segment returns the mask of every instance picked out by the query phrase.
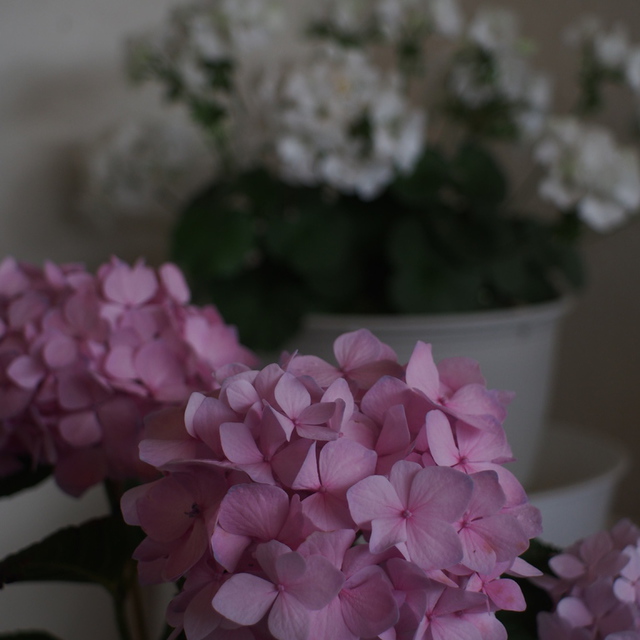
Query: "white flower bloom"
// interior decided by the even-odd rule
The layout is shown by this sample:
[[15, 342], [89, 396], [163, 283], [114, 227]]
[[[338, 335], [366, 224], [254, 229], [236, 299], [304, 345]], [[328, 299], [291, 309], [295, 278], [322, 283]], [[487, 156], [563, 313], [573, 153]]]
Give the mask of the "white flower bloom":
[[514, 12], [501, 8], [481, 8], [474, 17], [468, 29], [468, 35], [471, 40], [485, 50], [496, 52], [507, 50], [513, 50], [516, 46], [519, 34], [517, 17]]
[[358, 193], [361, 197], [372, 197], [381, 191], [393, 177], [395, 170], [407, 171], [414, 165], [423, 143], [423, 117], [409, 107], [394, 76], [381, 73], [359, 50], [325, 49], [311, 60], [304, 60], [284, 78], [280, 105], [275, 109], [280, 141], [275, 147], [284, 179], [305, 184], [318, 184], [324, 181], [342, 191]]
[[390, 39], [395, 40], [409, 33], [432, 31], [450, 37], [456, 37], [461, 33], [463, 25], [463, 18], [457, 0], [377, 0], [375, 11], [381, 29]]
[[624, 29], [621, 25], [616, 25], [611, 31], [597, 33], [594, 40], [594, 50], [597, 60], [604, 66], [611, 69], [616, 69], [621, 67], [626, 61], [629, 51], [629, 43], [628, 36]]
[[143, 122], [132, 121], [106, 132], [86, 150], [85, 177], [79, 200], [79, 210], [86, 216], [103, 225], [112, 224], [120, 217], [170, 217], [177, 214], [180, 206], [200, 188], [210, 180], [214, 172], [213, 158], [196, 131], [183, 125], [147, 121]]
[[635, 93], [640, 93], [640, 46], [636, 46], [631, 49], [626, 61], [625, 74], [628, 85]]
[[563, 210], [575, 207], [581, 219], [587, 224], [598, 231], [608, 231], [622, 223], [640, 207], [640, 164], [637, 154], [632, 150], [619, 147], [615, 142], [610, 131], [596, 126], [586, 127], [574, 118], [558, 118], [550, 122], [546, 132], [535, 151], [535, 159], [546, 168], [547, 173], [540, 186], [540, 196]]

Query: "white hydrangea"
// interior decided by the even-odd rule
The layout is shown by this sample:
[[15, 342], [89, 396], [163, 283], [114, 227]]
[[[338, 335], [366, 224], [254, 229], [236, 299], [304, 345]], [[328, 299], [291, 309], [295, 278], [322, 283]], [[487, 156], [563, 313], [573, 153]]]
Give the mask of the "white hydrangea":
[[510, 104], [511, 115], [520, 135], [527, 139], [536, 138], [544, 125], [551, 102], [551, 84], [547, 76], [534, 70], [529, 61], [526, 42], [520, 37], [515, 14], [509, 10], [484, 8], [479, 10], [468, 27], [467, 36], [471, 46], [466, 55], [458, 58], [450, 70], [449, 79], [449, 89], [458, 100], [471, 109], [479, 109], [494, 103]]
[[609, 130], [594, 125], [588, 126], [573, 118], [566, 117], [553, 119], [535, 150], [535, 159], [547, 170], [539, 189], [540, 196], [562, 210], [575, 208], [579, 216], [587, 225], [600, 232], [609, 231], [620, 225], [640, 207], [640, 162], [636, 153], [633, 149], [618, 146]]
[[502, 8], [483, 7], [477, 11], [468, 28], [468, 36], [470, 40], [486, 51], [499, 53], [504, 51], [511, 52], [516, 49], [520, 36], [517, 16], [512, 11]]
[[576, 47], [586, 47], [591, 49], [596, 60], [604, 68], [616, 71], [622, 69], [625, 65], [630, 52], [630, 45], [627, 32], [623, 25], [617, 23], [610, 30], [605, 29], [599, 18], [591, 15], [581, 16], [581, 17], [565, 31], [565, 41], [570, 45]]
[[461, 33], [463, 26], [463, 17], [457, 0], [378, 0], [374, 5], [376, 14], [382, 30], [388, 37], [395, 40], [407, 33], [432, 31], [450, 37], [456, 37]]
[[359, 50], [323, 49], [321, 54], [303, 61], [284, 78], [280, 106], [276, 109], [279, 132], [276, 150], [284, 179], [305, 184], [327, 183], [342, 191], [354, 192], [364, 198], [373, 198], [392, 180], [396, 170], [409, 171], [413, 166], [423, 145], [423, 115], [410, 107], [400, 92], [397, 77], [380, 72]]
[[78, 203], [79, 212], [99, 225], [107, 226], [122, 217], [149, 218], [167, 218], [177, 215], [180, 207], [212, 178], [215, 168], [212, 156], [204, 144], [200, 135], [191, 127], [173, 122], [145, 121], [129, 121], [107, 131], [85, 149], [84, 177]]

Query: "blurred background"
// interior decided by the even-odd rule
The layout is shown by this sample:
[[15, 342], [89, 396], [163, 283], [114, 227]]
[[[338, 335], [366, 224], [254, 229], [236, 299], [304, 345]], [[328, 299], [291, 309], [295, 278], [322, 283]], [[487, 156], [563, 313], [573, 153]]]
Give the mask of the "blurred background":
[[[82, 261], [91, 269], [115, 254], [129, 262], [141, 256], [154, 265], [166, 258], [170, 218], [149, 220], [129, 218], [113, 226], [96, 224], [79, 214], [77, 203], [79, 150], [109, 126], [139, 116], [152, 116], [190, 126], [189, 120], [179, 108], [168, 108], [156, 86], [132, 87], [123, 69], [123, 38], [160, 23], [175, 1], [111, 0], [1, 0], [0, 5], [0, 258], [10, 255], [26, 261]], [[640, 479], [640, 234], [640, 218], [609, 236], [588, 237], [585, 246], [589, 285], [577, 299], [562, 331], [551, 414], [554, 419], [617, 438], [629, 452], [632, 464], [617, 494], [614, 512], [640, 520], [640, 502], [637, 491]], [[520, 13], [523, 32], [541, 43], [537, 66], [554, 72], [559, 103], [566, 99], [562, 77], [570, 72], [572, 62], [562, 43], [562, 30], [580, 14], [597, 13], [605, 24], [624, 23], [632, 42], [640, 42], [640, 13], [635, 0], [511, 0], [506, 4]], [[614, 95], [605, 117], [614, 128], [622, 121]], [[460, 4], [470, 11], [477, 3], [466, 0]]]

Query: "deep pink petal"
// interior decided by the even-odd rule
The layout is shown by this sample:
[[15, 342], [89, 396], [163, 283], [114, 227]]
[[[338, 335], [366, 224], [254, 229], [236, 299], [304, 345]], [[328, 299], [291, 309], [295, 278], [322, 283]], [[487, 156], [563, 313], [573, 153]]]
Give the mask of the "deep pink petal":
[[316, 444], [314, 441], [309, 448], [303, 463], [291, 486], [295, 490], [309, 490], [314, 491], [319, 490], [321, 486], [318, 468], [318, 463], [316, 451]]
[[207, 551], [209, 541], [204, 522], [200, 520], [196, 520], [191, 529], [177, 547], [170, 555], [164, 568], [163, 575], [165, 581], [170, 582], [175, 581], [181, 577], [199, 561]]

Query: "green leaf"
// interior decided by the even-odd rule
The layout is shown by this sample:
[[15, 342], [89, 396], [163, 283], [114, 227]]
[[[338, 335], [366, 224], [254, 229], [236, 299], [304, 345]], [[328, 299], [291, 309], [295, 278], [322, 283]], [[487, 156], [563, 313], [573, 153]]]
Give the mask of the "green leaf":
[[507, 191], [507, 180], [500, 166], [487, 149], [474, 142], [465, 142], [459, 149], [452, 162], [452, 175], [457, 188], [474, 206], [479, 203], [494, 206], [500, 204], [505, 199]]
[[60, 640], [58, 636], [55, 636], [47, 632], [39, 631], [29, 631], [12, 632], [7, 634], [0, 634], [0, 640]]
[[440, 190], [449, 183], [449, 167], [446, 159], [439, 149], [435, 147], [426, 147], [422, 155], [411, 174], [400, 176], [394, 181], [391, 188], [394, 196], [404, 203], [411, 205], [426, 205], [432, 203], [438, 198]]
[[188, 273], [204, 278], [221, 275], [228, 276], [238, 273], [246, 262], [254, 246], [254, 225], [249, 211], [251, 204], [242, 192], [227, 192], [221, 188], [212, 188], [197, 197], [185, 208], [174, 230], [172, 251], [174, 259], [184, 267]]
[[40, 466], [35, 469], [28, 468], [27, 462], [24, 469], [12, 475], [0, 478], [0, 497], [5, 497], [35, 486], [49, 477], [52, 472], [52, 468], [48, 466]]
[[115, 595], [119, 593], [126, 572], [130, 570], [132, 553], [143, 537], [142, 531], [138, 528], [126, 525], [119, 516], [109, 516], [102, 518], [91, 520], [81, 525], [68, 527], [58, 531], [41, 541], [12, 554], [0, 562], [0, 587], [10, 583], [30, 581], [61, 581], [99, 584]]

